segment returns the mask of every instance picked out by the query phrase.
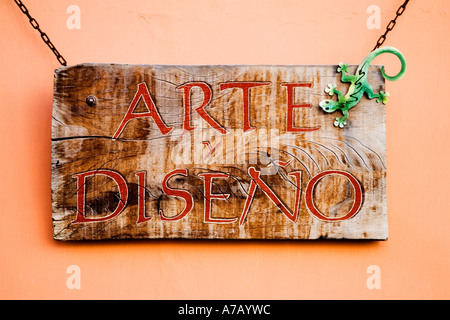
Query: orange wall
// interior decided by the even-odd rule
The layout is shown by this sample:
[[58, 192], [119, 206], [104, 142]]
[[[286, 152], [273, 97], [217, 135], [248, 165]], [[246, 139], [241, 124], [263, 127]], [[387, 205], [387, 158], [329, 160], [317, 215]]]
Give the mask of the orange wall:
[[[387, 107], [387, 145], [389, 240], [385, 242], [197, 241], [126, 241], [63, 243], [52, 240], [50, 185], [50, 148], [53, 72], [60, 65], [13, 1], [0, 1], [0, 120], [0, 200], [0, 299], [328, 299], [450, 299], [449, 271], [450, 267], [449, 144], [450, 130], [448, 97], [450, 68], [448, 61], [450, 26], [449, 17], [450, 1], [434, 0], [411, 1], [386, 43], [399, 49], [407, 56], [408, 68], [405, 78], [397, 82], [386, 83], [391, 96]], [[367, 55], [403, 0], [325, 0], [315, 1], [281, 0], [126, 0], [104, 1], [72, 0], [23, 0], [32, 14], [70, 64], [89, 62], [105, 62], [145, 64], [336, 64], [342, 61], [356, 65]], [[366, 27], [367, 7], [373, 3], [381, 8], [381, 30], [370, 30]], [[70, 30], [66, 25], [68, 6], [74, 4], [81, 8], [81, 29]], [[371, 291], [366, 284], [369, 265], [380, 266], [381, 289]], [[81, 289], [67, 289], [68, 265], [78, 265], [81, 271]], [[399, 66], [395, 59], [380, 57], [376, 64], [385, 64], [388, 73], [394, 74]]]

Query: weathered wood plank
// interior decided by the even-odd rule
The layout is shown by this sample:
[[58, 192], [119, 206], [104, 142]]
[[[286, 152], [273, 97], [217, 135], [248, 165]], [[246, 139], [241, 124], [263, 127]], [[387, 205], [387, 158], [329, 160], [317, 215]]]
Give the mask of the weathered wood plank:
[[[52, 191], [54, 240], [88, 240], [135, 238], [250, 239], [387, 239], [385, 136], [385, 106], [365, 98], [353, 109], [349, 125], [342, 129], [332, 126], [337, 113], [327, 115], [318, 105], [321, 100], [329, 98], [324, 91], [329, 83], [335, 83], [345, 93], [348, 85], [341, 82], [335, 66], [171, 66], [84, 64], [55, 70], [54, 99], [52, 129]], [[379, 66], [370, 67], [369, 80], [375, 90], [385, 90]], [[87, 96], [95, 96], [95, 106], [86, 102]], [[289, 86], [294, 83], [293, 96], [289, 96]]]

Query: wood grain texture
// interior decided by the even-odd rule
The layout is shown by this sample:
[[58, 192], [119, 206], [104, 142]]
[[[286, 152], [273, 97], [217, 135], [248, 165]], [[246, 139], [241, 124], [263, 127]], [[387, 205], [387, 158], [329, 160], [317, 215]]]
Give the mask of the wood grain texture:
[[[342, 130], [332, 125], [338, 113], [326, 114], [318, 107], [321, 100], [330, 98], [324, 91], [329, 82], [335, 84], [345, 94], [349, 85], [341, 82], [335, 66], [179, 66], [83, 64], [61, 68], [55, 71], [52, 129], [52, 180], [53, 238], [59, 240], [89, 240], [139, 238], [240, 239], [387, 239], [385, 128], [385, 106], [365, 97], [351, 110], [348, 125]], [[314, 216], [308, 208], [306, 201], [308, 182], [326, 170], [350, 173], [362, 187], [362, 206], [352, 218], [341, 221], [325, 221]], [[348, 178], [339, 174], [329, 174], [318, 181], [312, 192], [313, 203], [319, 212], [333, 219], [343, 216], [350, 211], [356, 200], [356, 192]], [[153, 118], [143, 117], [130, 120], [117, 138], [112, 140], [143, 82], [166, 127], [173, 129], [164, 135]], [[128, 194], [125, 202], [121, 200], [120, 186], [110, 177], [98, 173], [87, 177], [84, 186], [85, 201], [84, 214], [89, 220], [109, 216], [123, 203], [124, 209], [113, 218], [105, 221], [74, 223], [79, 212], [77, 174], [103, 170], [117, 172], [125, 179]], [[211, 101], [202, 109], [228, 133], [224, 134], [205, 121], [198, 111], [205, 96], [198, 86], [190, 91], [190, 117], [188, 126], [195, 129], [187, 132], [183, 129], [186, 123], [183, 85], [193, 82], [208, 84], [211, 90]], [[167, 182], [168, 188], [187, 191], [192, 195], [193, 209], [181, 219], [170, 221], [184, 210], [186, 203], [182, 198], [167, 194], [163, 189], [164, 176], [176, 169], [186, 169], [187, 175], [174, 175]], [[287, 83], [311, 83], [311, 87], [294, 88], [293, 103], [311, 105], [293, 109], [293, 125], [297, 128], [320, 128], [312, 131], [292, 132], [287, 131], [288, 112]], [[250, 167], [260, 173], [260, 178], [281, 201], [283, 205], [276, 205], [258, 184], [244, 220], [240, 222], [254, 180], [249, 173]], [[220, 87], [229, 82], [266, 83], [249, 90], [249, 124], [256, 129], [245, 132], [243, 89]], [[372, 66], [368, 78], [375, 92], [385, 89], [379, 66]], [[227, 174], [211, 180], [211, 199], [207, 200], [206, 173]], [[298, 200], [298, 217], [293, 222], [281, 210], [283, 206], [294, 212]], [[147, 113], [150, 107], [140, 98], [133, 113]], [[221, 219], [229, 223], [205, 222], [205, 206], [210, 206], [210, 218], [215, 221]], [[147, 221], [138, 223], [138, 208], [144, 208]], [[145, 185], [140, 184], [136, 173], [145, 171]], [[96, 104], [90, 107], [85, 100], [90, 95], [95, 96]], [[300, 172], [299, 191], [293, 172]], [[214, 195], [227, 195], [228, 199], [216, 199]], [[350, 66], [350, 72], [354, 72], [357, 66]]]

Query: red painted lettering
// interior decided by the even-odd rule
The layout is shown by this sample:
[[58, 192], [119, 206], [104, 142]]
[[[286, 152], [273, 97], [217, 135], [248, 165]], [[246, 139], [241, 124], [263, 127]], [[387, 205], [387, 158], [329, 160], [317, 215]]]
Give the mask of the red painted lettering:
[[151, 217], [147, 217], [145, 216], [146, 208], [146, 201], [145, 197], [146, 185], [146, 171], [142, 171], [135, 173], [138, 178], [138, 215], [137, 224], [144, 222], [149, 221], [153, 218]]
[[193, 87], [198, 87], [203, 90], [204, 98], [202, 104], [194, 110], [210, 125], [210, 126], [222, 134], [227, 134], [226, 128], [224, 128], [212, 118], [210, 116], [204, 109], [212, 100], [212, 89], [207, 83], [203, 82], [191, 82], [178, 87], [176, 88], [184, 90], [183, 100], [184, 110], [184, 118], [183, 127], [185, 131], [190, 131], [195, 129], [195, 127], [191, 127], [190, 122], [191, 95], [191, 91]]
[[270, 82], [227, 82], [220, 84], [220, 90], [223, 90], [231, 88], [238, 88], [242, 89], [243, 93], [243, 122], [244, 126], [243, 131], [245, 132], [256, 129], [250, 125], [250, 89], [254, 87], [264, 86], [266, 85], [270, 85]]
[[[77, 215], [76, 219], [71, 223], [96, 222], [110, 220], [120, 214], [125, 207], [128, 199], [128, 187], [126, 182], [122, 175], [117, 172], [111, 170], [105, 169], [99, 169], [73, 175], [72, 177], [77, 178]], [[86, 186], [87, 182], [85, 178], [98, 176], [103, 175], [108, 177], [114, 180], [118, 187], [120, 199], [118, 204], [114, 212], [104, 217], [98, 218], [89, 218], [85, 217]]]
[[[306, 205], [311, 214], [317, 218], [324, 221], [342, 221], [347, 220], [355, 216], [358, 212], [362, 206], [362, 188], [360, 184], [356, 178], [352, 175], [344, 171], [334, 170], [328, 170], [330, 171], [325, 171], [317, 175], [310, 180], [307, 186], [305, 193], [305, 199]], [[313, 200], [313, 192], [316, 184], [324, 177], [333, 174], [342, 175], [348, 179], [351, 183], [353, 187], [354, 191], [354, 197], [355, 197], [353, 205], [349, 212], [343, 216], [334, 218], [335, 217], [328, 217], [321, 213], [316, 207]]]
[[[120, 124], [117, 130], [112, 139], [115, 141], [122, 132], [129, 121], [136, 118], [149, 117], [153, 119], [158, 127], [161, 133], [165, 135], [170, 132], [173, 128], [166, 126], [163, 121], [151, 97], [148, 89], [146, 83], [139, 83], [137, 91], [124, 118]], [[137, 113], [133, 113], [141, 97], [142, 97], [149, 112]]]
[[296, 197], [294, 213], [290, 213], [292, 212], [282, 202], [272, 190], [260, 177], [260, 171], [258, 171], [253, 167], [248, 168], [248, 173], [252, 179], [249, 189], [248, 194], [240, 220], [240, 225], [244, 224], [247, 216], [256, 191], [256, 187], [259, 186], [262, 190], [269, 198], [279, 209], [285, 216], [293, 222], [297, 221], [300, 203], [301, 191], [301, 182], [302, 172], [300, 171], [289, 173], [289, 175], [294, 176], [296, 180]]
[[285, 83], [281, 85], [286, 87], [287, 91], [287, 121], [286, 128], [287, 132], [295, 132], [312, 131], [320, 129], [320, 127], [308, 128], [297, 128], [293, 126], [293, 109], [296, 108], [307, 108], [305, 107], [311, 108], [311, 104], [294, 104], [294, 88], [299, 87], [304, 87], [311, 88], [313, 83], [307, 82], [305, 83]]
[[188, 171], [185, 169], [176, 169], [166, 175], [163, 180], [162, 184], [163, 192], [168, 195], [176, 197], [181, 198], [185, 201], [185, 207], [181, 213], [173, 217], [167, 217], [164, 215], [162, 210], [159, 210], [161, 220], [170, 221], [174, 221], [182, 219], [185, 216], [192, 210], [194, 203], [192, 195], [188, 191], [184, 190], [173, 189], [168, 186], [168, 180], [172, 177], [176, 175], [182, 175], [186, 177], [188, 176]]
[[238, 218], [215, 218], [211, 217], [211, 200], [214, 199], [225, 200], [229, 198], [231, 194], [212, 194], [212, 178], [228, 178], [230, 175], [223, 173], [202, 173], [198, 175], [204, 178], [204, 221], [208, 223], [217, 223], [221, 224], [234, 222], [238, 220]]

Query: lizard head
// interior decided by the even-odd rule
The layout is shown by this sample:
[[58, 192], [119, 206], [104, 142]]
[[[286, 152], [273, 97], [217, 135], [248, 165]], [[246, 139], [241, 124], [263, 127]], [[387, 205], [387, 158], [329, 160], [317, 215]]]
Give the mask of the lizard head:
[[330, 113], [331, 113], [339, 109], [340, 105], [340, 103], [332, 100], [322, 100], [319, 104], [319, 105], [325, 112]]

